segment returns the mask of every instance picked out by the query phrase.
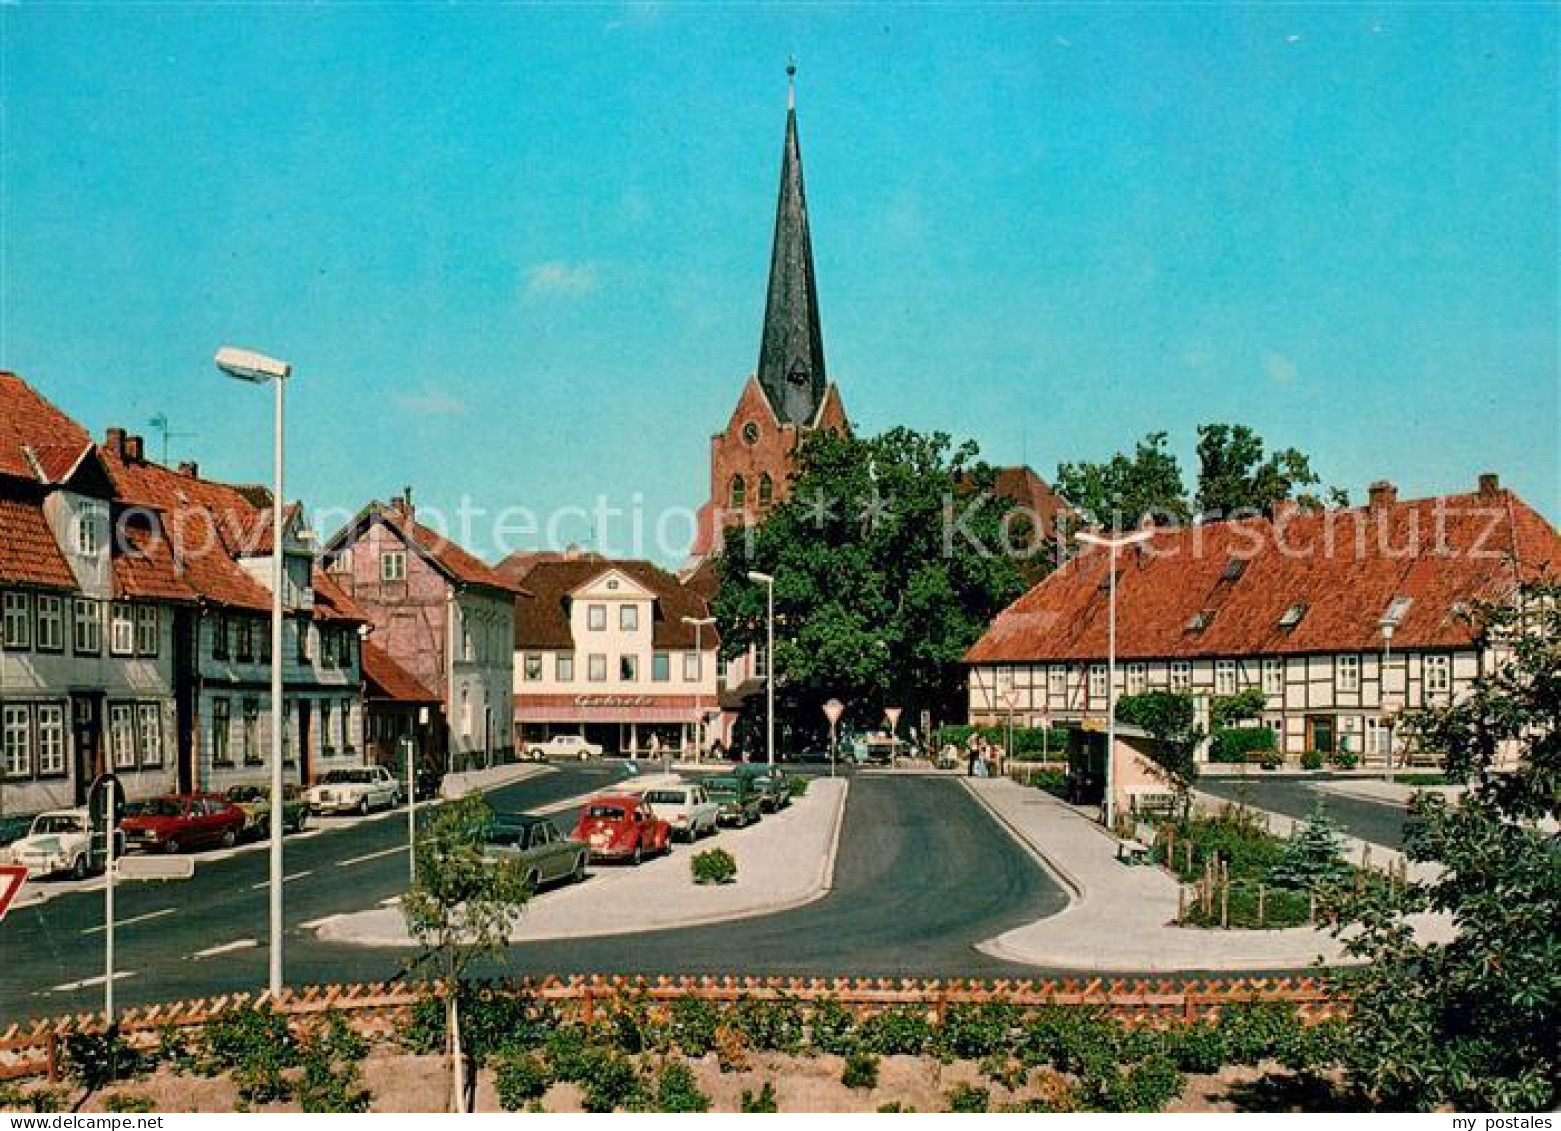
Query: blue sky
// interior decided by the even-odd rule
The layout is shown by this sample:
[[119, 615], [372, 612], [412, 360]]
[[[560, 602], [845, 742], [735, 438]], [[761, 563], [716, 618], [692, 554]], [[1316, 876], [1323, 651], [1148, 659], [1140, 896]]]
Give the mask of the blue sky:
[[869, 431], [900, 423], [975, 437], [992, 460], [1028, 461], [1049, 478], [1060, 460], [1103, 458], [1150, 430], [1169, 429], [1188, 466], [1196, 423], [1230, 419], [1309, 452], [1325, 480], [1353, 490], [1386, 476], [1411, 495], [1467, 489], [1490, 468], [1554, 520], [1561, 516], [1557, 20], [1554, 6], [949, 7], [435, 6], [38, 6], [0, 6], [4, 99], [0, 365], [20, 372], [90, 428], [141, 427], [158, 410], [197, 435], [173, 446], [217, 477], [269, 476], [268, 403], [257, 391], [219, 379], [209, 359], [219, 343], [246, 344], [292, 360], [289, 493], [345, 509], [412, 484], [422, 505], [549, 510], [565, 505], [697, 506], [708, 489], [708, 446], [756, 359], [783, 124], [786, 56], [799, 60], [798, 103], [828, 361], [856, 424]]

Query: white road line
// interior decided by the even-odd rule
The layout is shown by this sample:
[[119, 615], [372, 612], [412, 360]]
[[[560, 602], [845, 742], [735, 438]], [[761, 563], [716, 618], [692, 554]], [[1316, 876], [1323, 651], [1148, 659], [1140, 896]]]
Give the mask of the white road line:
[[[177, 913], [177, 908], [166, 908], [125, 919], [116, 919], [116, 929]], [[106, 925], [102, 924], [84, 929], [80, 933], [84, 935], [106, 932]]]
[[394, 847], [377, 852], [336, 862], [338, 867], [346, 867], [396, 854], [401, 854], [407, 852], [407, 846], [399, 845]]
[[[313, 874], [313, 870], [305, 870], [291, 874], [285, 874], [283, 878], [283, 884], [307, 877]], [[252, 885], [252, 890], [260, 890], [269, 887], [270, 880], [265, 880]]]
[[215, 946], [197, 952], [187, 957], [197, 960], [257, 947], [259, 945], [258, 940], [251, 938], [246, 938]]
[[[88, 979], [60, 984], [52, 987], [51, 992], [70, 992], [104, 984], [107, 976], [100, 975]], [[114, 976], [116, 981], [136, 976], [134, 971], [116, 971]]]
[[402, 900], [402, 896], [393, 896], [379, 902], [379, 906], [386, 907], [399, 906]]
[[300, 929], [313, 930], [325, 924], [336, 920], [341, 917], [338, 913], [323, 917], [298, 923], [297, 925]]

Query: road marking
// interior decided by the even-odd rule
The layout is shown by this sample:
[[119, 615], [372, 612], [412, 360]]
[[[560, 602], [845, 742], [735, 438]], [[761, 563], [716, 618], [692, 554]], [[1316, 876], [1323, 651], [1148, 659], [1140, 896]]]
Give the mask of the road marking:
[[[106, 980], [105, 974], [86, 979], [60, 984], [52, 987], [51, 992], [70, 992], [104, 984]], [[134, 971], [116, 971], [114, 977], [116, 981], [136, 976]]]
[[299, 928], [310, 930], [316, 929], [341, 917], [338, 913], [307, 921], [301, 922], [297, 924]]
[[396, 854], [404, 853], [408, 850], [406, 845], [399, 845], [388, 849], [337, 862], [337, 867], [346, 867]]
[[[313, 874], [313, 870], [305, 870], [291, 874], [285, 874], [283, 878], [284, 885], [289, 882], [307, 877]], [[267, 880], [256, 883], [252, 885], [252, 890], [260, 890], [269, 887], [271, 881]]]
[[258, 940], [251, 938], [245, 938], [218, 945], [196, 952], [188, 957], [197, 960], [234, 952], [258, 947]]
[[391, 907], [400, 905], [402, 898], [401, 896], [394, 896], [380, 901], [378, 905], [381, 907]]
[[[166, 908], [129, 918], [116, 920], [116, 929], [177, 913], [177, 908]], [[84, 929], [80, 933], [84, 935], [106, 932], [106, 925], [102, 924]]]

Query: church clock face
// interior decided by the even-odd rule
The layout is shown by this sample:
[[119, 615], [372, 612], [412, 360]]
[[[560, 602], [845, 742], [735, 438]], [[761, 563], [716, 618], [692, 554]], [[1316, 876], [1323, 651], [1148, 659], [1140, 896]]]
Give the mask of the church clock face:
[[756, 444], [759, 438], [759, 428], [755, 422], [749, 421], [743, 426], [742, 435], [744, 442], [750, 446]]

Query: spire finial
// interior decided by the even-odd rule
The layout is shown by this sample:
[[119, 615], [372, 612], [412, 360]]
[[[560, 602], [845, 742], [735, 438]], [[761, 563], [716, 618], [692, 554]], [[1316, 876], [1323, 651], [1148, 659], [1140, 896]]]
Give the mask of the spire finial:
[[797, 69], [794, 57], [788, 57], [788, 61], [786, 71], [788, 78], [788, 109], [795, 109], [795, 76]]

